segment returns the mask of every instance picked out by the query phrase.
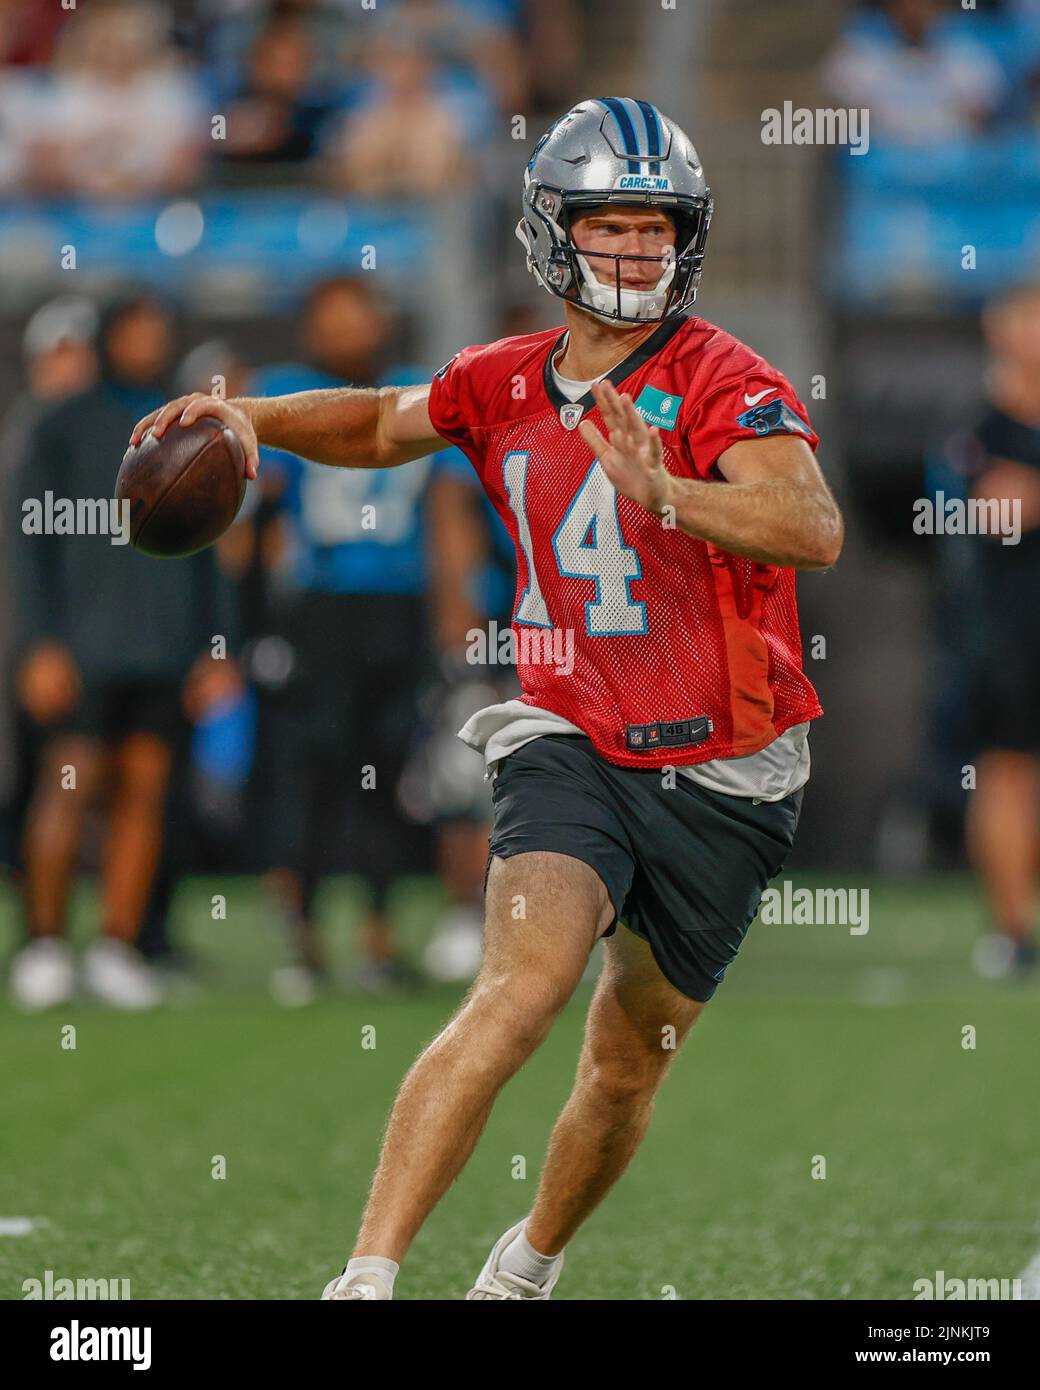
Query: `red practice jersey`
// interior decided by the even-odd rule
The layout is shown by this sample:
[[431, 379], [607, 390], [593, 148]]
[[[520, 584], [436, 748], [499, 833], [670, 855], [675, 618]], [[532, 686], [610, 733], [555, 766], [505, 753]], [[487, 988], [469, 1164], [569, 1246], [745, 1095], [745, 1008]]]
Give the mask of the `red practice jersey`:
[[[552, 711], [584, 730], [605, 760], [626, 767], [684, 765], [756, 753], [788, 728], [822, 714], [816, 693], [803, 672], [793, 570], [737, 557], [666, 523], [614, 489], [575, 426], [586, 417], [608, 434], [591, 394], [572, 405], [554, 386], [550, 364], [563, 336], [558, 329], [464, 349], [435, 376], [428, 405], [436, 433], [465, 451], [513, 540], [517, 558], [517, 595], [512, 619], [523, 702]], [[665, 467], [675, 475], [727, 485], [715, 463], [735, 442], [787, 431], [818, 445], [805, 409], [784, 377], [744, 344], [700, 318], [669, 319], [606, 378], [632, 398], [645, 421], [660, 428]], [[573, 668], [566, 672], [552, 638], [573, 633]]]

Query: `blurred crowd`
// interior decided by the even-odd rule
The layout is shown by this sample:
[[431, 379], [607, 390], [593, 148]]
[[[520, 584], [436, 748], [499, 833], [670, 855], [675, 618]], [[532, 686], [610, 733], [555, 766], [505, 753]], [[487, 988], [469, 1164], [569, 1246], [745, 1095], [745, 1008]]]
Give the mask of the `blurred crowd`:
[[832, 95], [845, 104], [869, 108], [873, 139], [899, 146], [933, 149], [938, 144], [964, 143], [999, 129], [1036, 127], [1040, 122], [1040, 5], [1034, 0], [1003, 0], [971, 6], [971, 23], [964, 23], [966, 9], [947, 0], [867, 0], [851, 13], [844, 35], [824, 66], [823, 78]]
[[[872, 308], [910, 301], [949, 310], [960, 304], [973, 306], [1014, 277], [1040, 234], [1040, 7], [1035, 0], [981, 0], [967, 8], [952, 0], [866, 0], [850, 10], [840, 39], [823, 62], [820, 76], [829, 101], [870, 113], [870, 158], [840, 158], [836, 167], [843, 199], [835, 239], [833, 293], [845, 303]], [[949, 248], [987, 247], [969, 275]]]
[[334, 0], [211, 0], [171, 6], [152, 0], [97, 0], [73, 10], [32, 0], [0, 0], [0, 193], [128, 198], [190, 190], [204, 181], [269, 182], [279, 171], [366, 197], [435, 196], [463, 189], [476, 177], [504, 114], [552, 107], [574, 56], [576, 20], [573, 0]]

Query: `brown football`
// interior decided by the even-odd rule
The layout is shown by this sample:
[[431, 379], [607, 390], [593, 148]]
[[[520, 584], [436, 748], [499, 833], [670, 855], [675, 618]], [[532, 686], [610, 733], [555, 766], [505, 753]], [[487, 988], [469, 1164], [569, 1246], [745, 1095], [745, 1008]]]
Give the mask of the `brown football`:
[[212, 544], [233, 523], [245, 495], [244, 452], [240, 441], [232, 429], [212, 416], [204, 416], [186, 428], [174, 423], [160, 440], [150, 433], [125, 453], [116, 479], [115, 494], [119, 501], [129, 501], [130, 543], [146, 554], [163, 557], [188, 556]]

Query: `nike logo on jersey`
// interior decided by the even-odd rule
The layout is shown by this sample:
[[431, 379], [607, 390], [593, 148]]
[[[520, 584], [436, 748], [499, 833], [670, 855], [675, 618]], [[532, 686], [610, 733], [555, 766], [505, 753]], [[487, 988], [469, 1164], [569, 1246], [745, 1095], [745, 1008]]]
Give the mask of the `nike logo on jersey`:
[[754, 406], [766, 396], [778, 388], [770, 387], [763, 390], [753, 396], [745, 392], [744, 397], [745, 404], [749, 406]]

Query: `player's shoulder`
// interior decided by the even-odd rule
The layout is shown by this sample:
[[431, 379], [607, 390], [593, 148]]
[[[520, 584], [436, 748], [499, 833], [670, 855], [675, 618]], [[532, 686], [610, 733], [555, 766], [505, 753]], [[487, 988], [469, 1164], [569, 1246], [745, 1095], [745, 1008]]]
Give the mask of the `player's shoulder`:
[[745, 342], [702, 317], [690, 316], [682, 328], [666, 346], [674, 368], [684, 376], [688, 385], [696, 387], [700, 394], [708, 393], [731, 381], [736, 382], [752, 378], [784, 380], [781, 372]]
[[431, 419], [443, 437], [456, 442], [461, 441], [444, 426], [448, 415], [454, 416], [456, 428], [462, 425], [469, 431], [490, 429], [546, 406], [541, 384], [545, 361], [552, 344], [560, 337], [563, 329], [557, 328], [536, 333], [503, 338], [493, 342], [464, 348], [435, 374], [431, 389]]
[[468, 346], [455, 355], [435, 375], [442, 378], [453, 366], [463, 368], [468, 372], [493, 374], [513, 374], [536, 362], [540, 365], [546, 350], [563, 332], [559, 326], [534, 333], [505, 337], [488, 343]]

